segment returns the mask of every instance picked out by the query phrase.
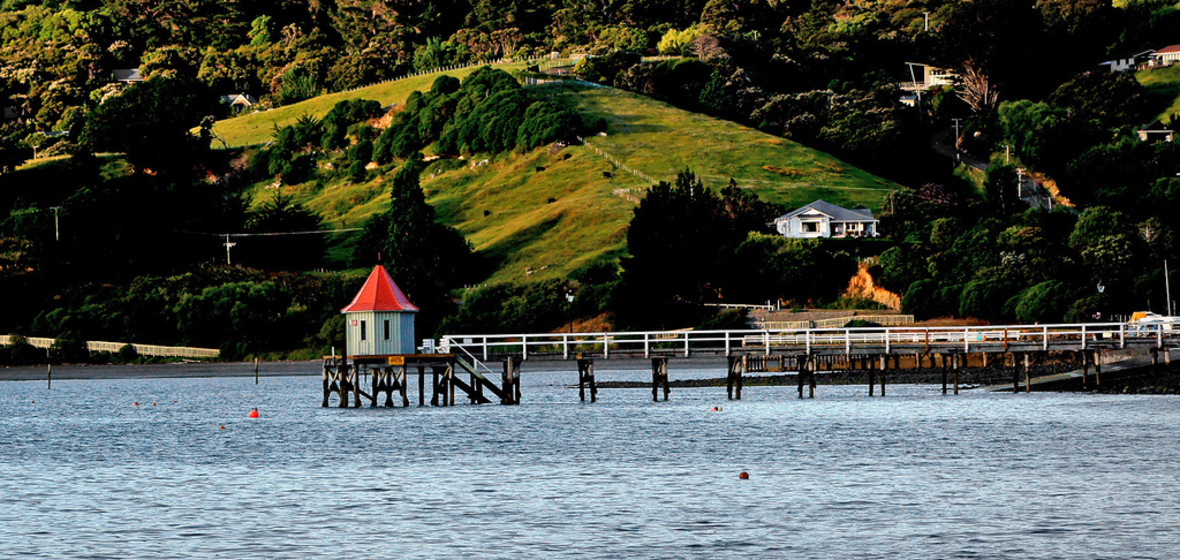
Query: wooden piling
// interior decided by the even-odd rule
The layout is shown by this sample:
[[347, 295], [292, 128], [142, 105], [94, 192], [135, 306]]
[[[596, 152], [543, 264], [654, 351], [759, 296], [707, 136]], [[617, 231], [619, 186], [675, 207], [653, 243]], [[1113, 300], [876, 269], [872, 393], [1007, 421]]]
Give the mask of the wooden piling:
[[331, 389], [330, 376], [335, 365], [330, 366], [326, 360], [323, 365], [322, 379], [323, 387], [323, 398], [322, 407], [327, 408], [329, 405], [329, 400]]
[[1087, 386], [1087, 380], [1089, 369], [1089, 356], [1087, 351], [1083, 350], [1080, 353], [1080, 357], [1082, 373], [1082, 387], [1084, 390]]
[[947, 354], [940, 354], [942, 364], [941, 365], [942, 387], [942, 394], [945, 395], [948, 393], [948, 369]]
[[510, 356], [505, 359], [502, 377], [502, 404], [509, 405], [515, 405], [520, 403], [520, 389], [519, 382], [520, 360], [514, 356]]
[[408, 390], [408, 368], [403, 364], [399, 369], [398, 375], [400, 387], [400, 394], [402, 398], [403, 407], [409, 407]]
[[966, 354], [953, 354], [954, 361], [953, 366], [953, 395], [959, 395], [959, 377], [960, 369], [964, 367], [966, 362], [967, 356]]
[[[875, 365], [870, 361], [869, 366], [867, 370], [867, 374], [868, 394], [870, 397], [874, 396], [876, 377], [876, 370], [874, 369]], [[882, 356], [881, 362], [883, 365], [884, 359]]]
[[419, 402], [418, 406], [421, 407], [425, 406], [425, 369], [422, 365], [417, 368], [418, 372], [419, 382]]
[[[1010, 354], [1012, 362], [1011, 369], [1012, 373], [1013, 393], [1019, 393], [1019, 361], [1016, 353]], [[1007, 360], [1007, 356], [1005, 356], [1005, 361]]]
[[726, 384], [728, 400], [736, 400], [741, 400], [742, 380], [742, 374], [749, 361], [749, 357], [745, 356], [729, 356], [728, 360], [727, 377]]
[[670, 389], [668, 374], [668, 357], [652, 358], [652, 367], [653, 375], [652, 388], [653, 402], [659, 402], [658, 393], [662, 385], [665, 401], [669, 401]]
[[593, 360], [585, 359], [577, 359], [579, 382], [579, 393], [580, 401], [585, 402], [586, 398], [586, 389], [589, 388], [591, 403], [596, 402], [596, 397], [598, 391], [595, 378]]
[[1031, 391], [1030, 354], [1025, 352], [1023, 356], [1024, 367], [1025, 392], [1030, 393]]
[[[886, 382], [887, 372], [883, 369], [880, 374], [880, 396], [882, 397], [886, 396]], [[900, 357], [898, 355], [895, 369], [900, 369]]]
[[1095, 385], [1100, 387], [1100, 379], [1102, 359], [1101, 352], [1100, 350], [1095, 350], [1093, 356], [1095, 379]]

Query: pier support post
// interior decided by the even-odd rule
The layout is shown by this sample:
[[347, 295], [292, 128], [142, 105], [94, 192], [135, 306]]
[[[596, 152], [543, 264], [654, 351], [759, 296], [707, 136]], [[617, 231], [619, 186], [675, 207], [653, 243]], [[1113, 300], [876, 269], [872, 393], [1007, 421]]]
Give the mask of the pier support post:
[[323, 386], [323, 398], [322, 407], [328, 407], [331, 390], [330, 376], [332, 373], [333, 366], [330, 366], [326, 360], [323, 366], [322, 380]]
[[425, 406], [425, 366], [420, 366], [416, 369], [418, 370], [419, 384], [419, 407]]
[[375, 409], [378, 405], [377, 403], [379, 391], [384, 390], [382, 368], [378, 367], [374, 367], [371, 372], [372, 376], [372, 380], [369, 397], [370, 401], [370, 407]]
[[945, 395], [948, 393], [948, 363], [947, 354], [940, 354], [939, 356], [941, 359], [942, 390], [942, 394]]
[[348, 379], [350, 367], [347, 363], [341, 365], [337, 368], [336, 379], [337, 390], [339, 399], [338, 408], [348, 408], [349, 387], [349, 383]]
[[[874, 396], [876, 377], [876, 370], [877, 364], [870, 358], [868, 361], [867, 374], [868, 394], [870, 397]], [[883, 355], [879, 361], [880, 368], [883, 370], [886, 364], [886, 359]]]
[[586, 388], [589, 387], [591, 403], [596, 402], [596, 397], [598, 391], [595, 378], [593, 360], [585, 359], [579, 359], [577, 362], [579, 378], [579, 396], [581, 401], [585, 403], [585, 399]]
[[398, 374], [400, 390], [400, 394], [402, 398], [403, 407], [409, 407], [408, 390], [408, 369], [403, 365], [399, 370]]
[[668, 357], [652, 358], [652, 369], [653, 373], [652, 384], [652, 388], [653, 402], [659, 402], [658, 393], [661, 386], [663, 386], [664, 400], [668, 401], [670, 392], [670, 388], [668, 376]]
[[1089, 359], [1088, 352], [1083, 349], [1080, 353], [1080, 357], [1082, 373], [1082, 387], [1084, 390], [1087, 386], [1087, 381], [1089, 370]]
[[1024, 368], [1025, 392], [1030, 394], [1031, 390], [1031, 386], [1030, 359], [1030, 353], [1024, 353], [1023, 358], [1024, 364]]
[[[432, 391], [431, 406], [436, 407], [440, 406], [440, 395], [443, 391], [440, 382], [440, 373], [438, 368], [432, 368], [431, 374], [432, 382]], [[445, 407], [445, 400], [441, 405]]]
[[1094, 367], [1095, 377], [1095, 385], [1100, 387], [1100, 376], [1101, 372], [1102, 360], [1101, 350], [1095, 350], [1093, 356]]
[[[883, 369], [880, 373], [880, 396], [884, 397], [886, 394], [886, 384], [887, 370]], [[900, 356], [895, 356], [895, 369], [900, 369]]]
[[502, 404], [509, 405], [514, 405], [519, 404], [520, 400], [519, 374], [520, 370], [520, 360], [514, 356], [510, 356], [505, 359], [503, 373], [502, 372], [503, 395]]
[[1007, 357], [1010, 356], [1012, 361], [1011, 369], [1012, 373], [1013, 393], [1019, 393], [1019, 360], [1017, 354], [1013, 353], [1005, 357], [1005, 362], [1007, 361]]
[[959, 375], [960, 371], [965, 365], [967, 358], [967, 354], [959, 354], [952, 354], [953, 362], [953, 395], [959, 395]]

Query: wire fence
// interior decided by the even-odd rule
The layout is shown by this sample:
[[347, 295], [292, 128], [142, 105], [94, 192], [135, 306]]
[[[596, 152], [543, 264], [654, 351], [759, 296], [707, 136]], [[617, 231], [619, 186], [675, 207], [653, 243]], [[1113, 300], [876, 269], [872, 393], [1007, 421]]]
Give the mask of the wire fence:
[[[651, 176], [637, 169], [628, 165], [605, 150], [594, 145], [582, 137], [578, 136], [578, 140], [585, 146], [614, 165], [616, 168], [629, 173], [646, 181], [654, 185], [660, 182]], [[629, 189], [616, 189], [615, 194], [629, 200], [633, 200], [637, 205], [639, 197], [631, 193]]]

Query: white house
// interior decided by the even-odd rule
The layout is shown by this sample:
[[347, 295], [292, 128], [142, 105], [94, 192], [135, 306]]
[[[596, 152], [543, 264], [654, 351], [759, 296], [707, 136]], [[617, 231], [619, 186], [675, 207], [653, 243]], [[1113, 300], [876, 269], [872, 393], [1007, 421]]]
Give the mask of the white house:
[[352, 302], [342, 310], [346, 320], [346, 353], [348, 357], [411, 354], [416, 352], [414, 328], [414, 315], [418, 310], [398, 287], [384, 267], [378, 265], [374, 269]]
[[1171, 45], [1157, 51], [1153, 54], [1153, 65], [1162, 66], [1170, 65], [1175, 63], [1180, 62], [1180, 45]]
[[1169, 125], [1157, 120], [1149, 125], [1137, 130], [1138, 135], [1141, 141], [1150, 143], [1163, 142], [1173, 142], [1175, 130]]
[[1151, 61], [1156, 53], [1156, 50], [1146, 50], [1132, 55], [1103, 62], [1098, 66], [1108, 67], [1109, 71], [1114, 72], [1122, 72], [1138, 70], [1141, 65]]
[[878, 234], [877, 227], [878, 220], [874, 219], [871, 210], [861, 207], [850, 210], [821, 200], [812, 203], [776, 218], [774, 224], [777, 231], [789, 238], [874, 237]]
[[221, 102], [230, 106], [233, 113], [237, 114], [257, 103], [257, 99], [248, 94], [240, 93], [221, 96]]
[[906, 62], [912, 81], [902, 83], [902, 89], [908, 91], [922, 91], [939, 86], [954, 86], [958, 78], [957, 74], [951, 70], [920, 63], [914, 63]]

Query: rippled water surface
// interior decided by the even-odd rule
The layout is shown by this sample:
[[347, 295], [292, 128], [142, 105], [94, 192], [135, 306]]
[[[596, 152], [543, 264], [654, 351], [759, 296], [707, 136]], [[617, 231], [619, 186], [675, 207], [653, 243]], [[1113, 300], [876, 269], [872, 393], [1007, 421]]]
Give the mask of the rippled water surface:
[[[1180, 552], [1179, 472], [1180, 399], [1171, 397], [981, 394], [945, 396], [934, 386], [891, 386], [887, 397], [867, 398], [864, 387], [818, 387], [817, 399], [800, 401], [789, 387], [747, 387], [742, 402], [727, 402], [723, 389], [673, 389], [671, 402], [651, 403], [649, 390], [601, 390], [598, 404], [580, 403], [567, 373], [525, 372], [523, 404], [394, 409], [321, 409], [319, 377], [245, 378], [68, 381], [0, 383], [0, 558], [625, 558], [1175, 558]], [[599, 372], [599, 379], [642, 378], [642, 372]], [[673, 378], [722, 373], [673, 371]], [[246, 418], [255, 405], [262, 417]]]

